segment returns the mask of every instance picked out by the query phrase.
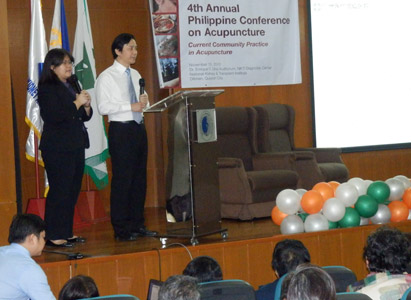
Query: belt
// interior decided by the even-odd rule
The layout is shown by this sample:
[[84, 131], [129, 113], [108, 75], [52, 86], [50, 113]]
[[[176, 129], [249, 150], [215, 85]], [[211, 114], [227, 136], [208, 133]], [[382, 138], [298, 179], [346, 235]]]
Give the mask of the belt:
[[132, 123], [139, 125], [145, 124], [144, 123], [144, 118], [141, 123], [138, 123], [133, 120], [125, 121], [110, 121], [110, 123], [114, 123], [129, 124], [134, 124]]

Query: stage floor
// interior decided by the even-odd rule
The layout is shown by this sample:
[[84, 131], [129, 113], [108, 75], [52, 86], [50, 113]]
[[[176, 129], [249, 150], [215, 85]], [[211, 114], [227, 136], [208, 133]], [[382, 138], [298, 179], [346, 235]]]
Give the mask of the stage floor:
[[[76, 244], [74, 248], [67, 248], [45, 247], [45, 251], [51, 251], [64, 252], [61, 254], [45, 252], [39, 257], [34, 259], [39, 263], [43, 263], [63, 261], [67, 260], [67, 255], [63, 253], [81, 253], [86, 257], [100, 257], [147, 251], [155, 249], [161, 249], [163, 246], [159, 238], [147, 237], [142, 237], [134, 241], [123, 242], [114, 240], [114, 233], [110, 221], [99, 222], [73, 230], [75, 234], [86, 238], [87, 242], [83, 244]], [[227, 241], [249, 240], [267, 237], [271, 237], [280, 234], [280, 227], [274, 224], [270, 218], [264, 218], [251, 221], [244, 221], [223, 219], [221, 228], [228, 230], [228, 238], [224, 241], [220, 233], [205, 236], [198, 239], [200, 245], [215, 243], [223, 243]], [[165, 213], [165, 209], [161, 208], [146, 208], [145, 212], [146, 224], [148, 229], [157, 231], [161, 234], [165, 235], [167, 231]], [[180, 243], [186, 245], [191, 245], [190, 238], [168, 238], [166, 246], [175, 243]]]

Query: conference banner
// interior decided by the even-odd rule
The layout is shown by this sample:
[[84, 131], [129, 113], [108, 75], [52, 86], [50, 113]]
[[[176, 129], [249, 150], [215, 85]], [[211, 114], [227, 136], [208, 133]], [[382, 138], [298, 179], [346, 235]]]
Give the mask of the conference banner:
[[257, 1], [241, 0], [210, 0], [206, 2], [199, 0], [165, 0], [160, 3], [170, 3], [175, 5], [175, 10], [171, 4], [166, 8], [160, 7], [156, 0], [149, 0], [152, 17], [152, 21], [154, 40], [160, 84], [161, 88], [180, 87], [185, 88], [239, 86], [281, 85], [301, 83], [301, 67], [298, 10], [298, 0], [261, 0]]

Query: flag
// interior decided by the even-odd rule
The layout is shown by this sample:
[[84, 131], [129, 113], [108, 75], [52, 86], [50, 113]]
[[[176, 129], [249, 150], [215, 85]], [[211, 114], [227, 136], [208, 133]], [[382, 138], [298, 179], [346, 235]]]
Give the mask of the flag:
[[[26, 115], [25, 120], [30, 129], [28, 138], [26, 144], [26, 158], [31, 161], [35, 161], [35, 145], [34, 138], [35, 134], [40, 142], [43, 123], [42, 119], [41, 119], [39, 106], [37, 101], [38, 95], [38, 82], [45, 57], [48, 50], [45, 36], [45, 32], [41, 9], [41, 4], [40, 0], [31, 0], [31, 24], [30, 35], [28, 75], [27, 93], [26, 102]], [[39, 158], [40, 164], [43, 164], [40, 156]]]
[[54, 13], [50, 35], [50, 43], [49, 48], [50, 50], [56, 48], [62, 48], [70, 52], [70, 48], [68, 34], [66, 19], [65, 13], [64, 0], [56, 0], [55, 5]]
[[108, 184], [108, 175], [107, 171], [106, 160], [109, 156], [108, 151], [108, 146], [103, 117], [98, 112], [96, 108], [96, 100], [94, 87], [96, 78], [96, 73], [93, 42], [88, 11], [87, 0], [77, 0], [77, 21], [73, 51], [73, 56], [75, 60], [75, 72], [83, 88], [88, 91], [91, 97], [91, 105], [93, 109], [93, 117], [85, 124], [88, 129], [90, 140], [90, 148], [86, 150], [85, 173], [91, 177], [99, 190]]

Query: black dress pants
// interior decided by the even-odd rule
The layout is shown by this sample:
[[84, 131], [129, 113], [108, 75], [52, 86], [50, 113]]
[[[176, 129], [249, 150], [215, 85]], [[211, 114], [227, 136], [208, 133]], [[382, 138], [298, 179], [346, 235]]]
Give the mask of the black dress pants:
[[109, 149], [111, 157], [112, 167], [111, 196], [110, 196], [111, 222], [116, 236], [127, 236], [134, 232], [139, 228], [144, 226], [144, 208], [147, 182], [146, 178], [147, 174], [147, 136], [144, 124], [138, 124], [134, 121], [122, 122], [117, 122], [111, 121], [109, 128]]
[[47, 195], [45, 210], [46, 234], [46, 239], [53, 240], [69, 238], [73, 236], [73, 221], [75, 205], [80, 193], [85, 161], [85, 152], [83, 148], [78, 150], [61, 152], [46, 150], [42, 150], [42, 156], [45, 166], [49, 183], [49, 191]]

